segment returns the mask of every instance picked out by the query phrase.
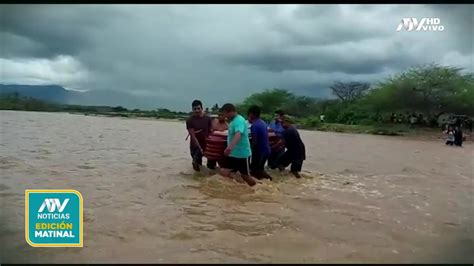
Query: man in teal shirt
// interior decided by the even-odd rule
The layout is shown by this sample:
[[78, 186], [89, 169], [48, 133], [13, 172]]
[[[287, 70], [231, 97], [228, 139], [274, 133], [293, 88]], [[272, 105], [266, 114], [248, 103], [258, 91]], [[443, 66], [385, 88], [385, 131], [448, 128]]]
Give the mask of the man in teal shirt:
[[251, 150], [247, 120], [236, 112], [235, 106], [229, 103], [225, 104], [221, 109], [223, 113], [230, 122], [228, 130], [227, 147], [224, 152], [227, 157], [228, 162], [231, 172], [239, 172], [244, 180], [248, 184], [252, 186], [256, 184], [256, 182], [250, 175], [250, 164]]

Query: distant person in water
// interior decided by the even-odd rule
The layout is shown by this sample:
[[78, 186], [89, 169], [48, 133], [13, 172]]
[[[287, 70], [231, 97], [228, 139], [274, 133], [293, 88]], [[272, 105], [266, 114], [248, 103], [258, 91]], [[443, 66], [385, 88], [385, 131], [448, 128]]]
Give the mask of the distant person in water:
[[272, 177], [267, 173], [266, 173], [264, 168], [271, 151], [270, 149], [268, 131], [266, 124], [260, 117], [261, 111], [260, 107], [253, 105], [248, 110], [248, 120], [251, 124], [251, 150], [252, 152], [250, 168], [252, 176], [256, 177], [258, 179], [262, 179], [264, 178], [272, 180]]
[[424, 124], [424, 119], [423, 114], [420, 113], [418, 116], [417, 122], [419, 122], [417, 123], [421, 125]]
[[221, 110], [230, 123], [229, 124], [227, 140], [227, 146], [224, 152], [229, 167], [231, 172], [239, 172], [242, 178], [248, 185], [252, 186], [256, 184], [255, 179], [250, 176], [250, 167], [251, 147], [250, 145], [248, 127], [246, 119], [236, 112], [235, 106], [229, 103], [222, 105]]
[[292, 125], [292, 121], [289, 117], [285, 116], [282, 120], [282, 125], [284, 129], [283, 135], [283, 139], [287, 150], [282, 157], [279, 162], [279, 168], [281, 172], [285, 168], [291, 164], [290, 170], [293, 175], [298, 178], [301, 177], [299, 173], [302, 169], [303, 162], [306, 158], [305, 150], [305, 146], [301, 138], [297, 129]]
[[397, 114], [397, 122], [399, 123], [403, 123], [404, 121], [404, 119], [403, 114], [399, 114], [398, 116]]
[[410, 128], [414, 129], [415, 127], [416, 122], [417, 124], [417, 118], [415, 114], [413, 113], [409, 118]]
[[446, 145], [449, 145], [453, 146], [455, 141], [455, 132], [452, 126], [448, 126], [448, 129], [444, 132], [446, 135], [447, 136]]
[[473, 122], [472, 119], [468, 118], [466, 121], [466, 128], [469, 129], [469, 132], [472, 133], [472, 126]]
[[392, 113], [390, 119], [392, 123], [396, 123], [397, 122], [397, 118], [395, 113]]
[[276, 110], [274, 116], [275, 114], [274, 119], [269, 125], [268, 128], [270, 132], [274, 132], [276, 135], [281, 137], [283, 133], [284, 129], [282, 126], [281, 121], [282, 117], [284, 116], [284, 112], [281, 110]]
[[[211, 134], [220, 134], [218, 135], [224, 134], [224, 132], [228, 130], [228, 124], [226, 120], [226, 118], [222, 112], [219, 112], [218, 117], [212, 120], [212, 127], [213, 133]], [[221, 159], [217, 161], [217, 166], [218, 164], [221, 169], [221, 170], [230, 168], [229, 167], [227, 161], [225, 158], [221, 158]], [[224, 147], [227, 147], [227, 144], [225, 143]]]
[[462, 127], [458, 125], [458, 126], [455, 127], [454, 132], [454, 144], [457, 146], [462, 147], [463, 137]]
[[[207, 138], [212, 131], [212, 119], [204, 113], [203, 109], [202, 102], [198, 100], [194, 100], [192, 103], [192, 115], [187, 119], [186, 123], [186, 127], [189, 133], [190, 139], [190, 153], [191, 153], [193, 169], [196, 171], [200, 171], [200, 166], [202, 166], [202, 159], [206, 146], [206, 142]], [[211, 169], [215, 169], [216, 162], [207, 160], [207, 167]]]
[[228, 124], [226, 121], [226, 119], [223, 113], [220, 112], [217, 118], [218, 119], [214, 119], [212, 125], [213, 131], [224, 131], [228, 130]]

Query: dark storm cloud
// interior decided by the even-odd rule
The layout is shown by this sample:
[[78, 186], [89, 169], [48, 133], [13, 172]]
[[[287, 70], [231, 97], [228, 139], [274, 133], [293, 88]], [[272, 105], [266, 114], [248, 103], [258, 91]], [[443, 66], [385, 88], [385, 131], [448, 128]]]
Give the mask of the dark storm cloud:
[[[285, 20], [275, 19], [270, 28], [282, 34], [292, 41], [281, 47], [273, 47], [245, 53], [236, 53], [228, 56], [228, 62], [257, 67], [264, 70], [278, 72], [289, 70], [312, 70], [320, 72], [342, 72], [350, 74], [366, 74], [382, 72], [388, 68], [395, 70], [400, 70], [415, 65], [441, 61], [440, 57], [433, 56], [430, 51], [440, 56], [447, 52], [455, 50], [472, 57], [473, 21], [473, 6], [448, 5], [444, 8], [440, 6], [387, 6], [381, 7], [362, 5], [351, 7], [350, 13], [348, 6], [334, 5], [317, 6], [303, 6], [293, 10]], [[396, 33], [394, 29], [403, 17], [439, 17], [448, 30], [437, 35], [422, 32], [409, 36], [403, 33]]]
[[247, 54], [233, 57], [229, 59], [231, 63], [235, 63], [254, 66], [261, 68], [265, 70], [279, 72], [287, 70], [312, 70], [320, 72], [341, 72], [349, 74], [369, 74], [382, 72], [388, 65], [393, 69], [399, 69], [410, 66], [415, 60], [403, 54], [400, 48], [402, 46], [395, 43], [390, 49], [390, 53], [380, 54], [362, 50], [357, 51], [351, 50], [352, 54], [344, 53], [344, 50], [331, 47], [319, 47], [311, 49], [293, 50], [278, 50], [274, 51], [268, 50], [262, 50], [252, 54]]
[[474, 44], [474, 5], [432, 5], [428, 7], [433, 10], [436, 15], [440, 17], [447, 30], [449, 30], [451, 34], [451, 38], [445, 41], [448, 42], [463, 54], [467, 56], [471, 55], [474, 49], [473, 42]]
[[126, 13], [104, 7], [98, 7], [93, 9], [80, 6], [58, 6], [42, 5], [3, 5], [1, 13], [2, 15], [0, 29], [1, 38], [4, 43], [4, 52], [6, 56], [14, 56], [49, 57], [61, 55], [77, 55], [81, 50], [88, 49], [88, 46], [92, 45], [89, 38], [94, 32], [99, 30], [104, 25], [120, 15], [126, 15]]
[[368, 11], [367, 7], [364, 9], [358, 8], [360, 15], [352, 16], [346, 15], [342, 6], [334, 5], [315, 5], [313, 6], [303, 6], [294, 10], [286, 20], [275, 20], [271, 28], [287, 36], [286, 37], [292, 40], [292, 43], [296, 45], [328, 45], [336, 43], [353, 42], [375, 37], [390, 36], [390, 33], [377, 26], [375, 23], [371, 25], [367, 23], [366, 18]]
[[[298, 93], [313, 96], [328, 96], [328, 86], [335, 81], [375, 81], [413, 65], [435, 62], [458, 65], [472, 70], [473, 6], [463, 5], [285, 5], [194, 5], [190, 6], [162, 5], [4, 5], [0, 7], [0, 39], [2, 43], [0, 59], [5, 69], [2, 81], [21, 83], [55, 83], [72, 88], [90, 90], [109, 90], [129, 93], [156, 102], [157, 106], [188, 110], [191, 99], [200, 98], [207, 104], [240, 101], [250, 94], [268, 88], [288, 88]], [[439, 17], [447, 29], [443, 32], [396, 32], [397, 24], [405, 17]]]

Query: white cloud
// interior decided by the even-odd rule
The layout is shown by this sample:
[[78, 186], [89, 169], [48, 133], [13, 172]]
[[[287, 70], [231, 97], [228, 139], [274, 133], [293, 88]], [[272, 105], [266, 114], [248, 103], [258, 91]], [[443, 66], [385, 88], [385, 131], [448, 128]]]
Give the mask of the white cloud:
[[51, 59], [37, 58], [28, 59], [18, 58], [7, 59], [5, 58], [0, 58], [1, 74], [0, 83], [7, 84], [45, 85], [60, 85], [72, 89], [80, 89], [82, 83], [86, 82], [89, 76], [88, 72], [80, 62], [73, 57], [61, 55]]
[[459, 67], [463, 68], [463, 72], [474, 72], [474, 66], [473, 61], [474, 55], [472, 54], [467, 56], [462, 54], [457, 51], [451, 51], [444, 55], [440, 63], [444, 65], [447, 65]]

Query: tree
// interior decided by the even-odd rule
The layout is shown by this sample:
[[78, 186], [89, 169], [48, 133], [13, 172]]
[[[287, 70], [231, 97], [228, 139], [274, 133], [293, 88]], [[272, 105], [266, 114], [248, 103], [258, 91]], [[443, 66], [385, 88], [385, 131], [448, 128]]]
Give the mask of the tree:
[[286, 112], [292, 115], [300, 117], [304, 116], [315, 115], [322, 112], [320, 102], [316, 99], [311, 97], [303, 96], [292, 96], [283, 108]]
[[315, 98], [304, 96], [298, 96], [284, 89], [273, 89], [271, 90], [265, 90], [264, 92], [252, 94], [243, 101], [243, 103], [236, 106], [239, 112], [246, 113], [248, 109], [251, 105], [258, 105], [261, 109], [266, 118], [273, 117], [273, 114], [276, 110], [281, 109], [286, 113], [293, 116], [300, 117], [315, 115], [321, 112], [322, 108], [321, 101]]
[[471, 73], [466, 75], [461, 74], [462, 69], [450, 66], [442, 66], [434, 64], [413, 67], [402, 73], [393, 77], [382, 83], [374, 90], [370, 92], [366, 101], [378, 110], [391, 111], [399, 111], [420, 112], [427, 117], [436, 118], [440, 115], [446, 112], [450, 112], [474, 115], [474, 79]]
[[128, 111], [127, 109], [121, 106], [118, 106], [111, 109], [115, 112], [124, 112]]
[[329, 87], [332, 91], [332, 93], [344, 102], [351, 102], [359, 98], [364, 95], [365, 92], [369, 90], [370, 86], [370, 84], [369, 83], [361, 82], [346, 82], [348, 83], [340, 82], [334, 82], [336, 83]]
[[219, 110], [219, 106], [216, 102], [216, 104], [212, 106], [211, 111], [213, 113], [217, 113]]
[[282, 89], [276, 89], [268, 90], [268, 89], [260, 93], [253, 94], [245, 99], [241, 105], [239, 105], [239, 109], [243, 109], [242, 112], [247, 112], [247, 108], [252, 105], [256, 105], [260, 106], [262, 113], [270, 114], [271, 113], [278, 109], [285, 109], [287, 103], [294, 99], [294, 95], [286, 90]]

